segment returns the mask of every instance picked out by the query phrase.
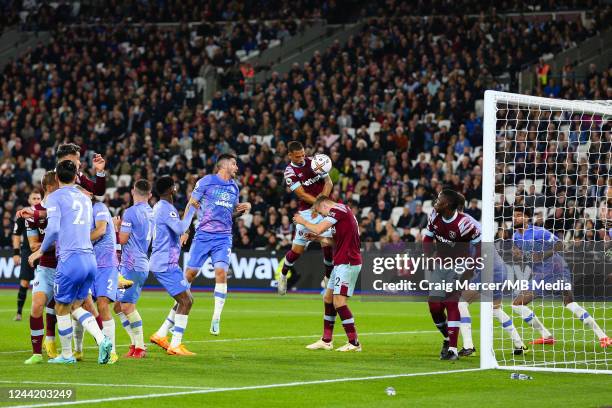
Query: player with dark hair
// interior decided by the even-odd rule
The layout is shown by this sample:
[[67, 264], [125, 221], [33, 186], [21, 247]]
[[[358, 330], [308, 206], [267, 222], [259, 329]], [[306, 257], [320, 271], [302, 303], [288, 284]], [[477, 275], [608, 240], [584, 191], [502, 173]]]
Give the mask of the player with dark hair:
[[[169, 176], [161, 176], [156, 183], [156, 191], [160, 198], [153, 208], [154, 216], [154, 228], [150, 269], [157, 279], [176, 302], [173, 308], [174, 314], [173, 318], [174, 326], [171, 342], [166, 346], [167, 354], [172, 355], [188, 356], [196, 354], [187, 349], [181, 341], [187, 326], [188, 316], [193, 304], [193, 298], [190, 291], [190, 285], [184, 277], [183, 272], [179, 265], [179, 260], [181, 249], [181, 237], [189, 228], [199, 203], [193, 203], [189, 207], [188, 212], [182, 220], [179, 218], [178, 211], [174, 205], [174, 199], [177, 189], [173, 179]], [[155, 334], [161, 343], [167, 343], [166, 334], [159, 332]]]
[[93, 221], [92, 201], [76, 187], [77, 169], [73, 161], [65, 160], [57, 165], [55, 173], [60, 187], [46, 198], [46, 207], [48, 215], [48, 223], [44, 239], [39, 249], [31, 255], [29, 260], [31, 265], [53, 246], [57, 240], [58, 263], [54, 284], [54, 292], [58, 330], [63, 351], [58, 357], [49, 360], [49, 363], [64, 364], [76, 363], [72, 350], [72, 335], [73, 331], [71, 316], [78, 320], [87, 331], [93, 335], [99, 347], [98, 363], [104, 364], [108, 362], [112, 348], [112, 343], [102, 332], [93, 316], [82, 307], [83, 302], [87, 297], [96, 273], [96, 262], [90, 237], [90, 232]]
[[[556, 235], [544, 228], [532, 225], [530, 221], [532, 216], [530, 209], [526, 207], [515, 207], [513, 213], [513, 222], [515, 231], [512, 238], [513, 244], [513, 256], [522, 258], [531, 265], [532, 273], [532, 285], [540, 280], [546, 283], [554, 283], [560, 281], [572, 283], [572, 275], [568, 265], [560, 253], [563, 249], [563, 243]], [[525, 322], [540, 332], [541, 337], [530, 343], [550, 345], [556, 343], [552, 333], [544, 326], [534, 313], [527, 305], [537, 296], [543, 295], [542, 291], [529, 290], [521, 292], [513, 301], [512, 306], [515, 313], [519, 314]], [[612, 341], [599, 326], [592, 316], [579, 304], [575, 302], [572, 290], [562, 291], [564, 306], [586, 326], [592, 329], [597, 337], [602, 348], [612, 346]]]
[[[296, 214], [293, 219], [298, 224], [302, 225], [311, 232], [306, 234], [307, 239], [321, 241], [334, 248], [333, 269], [324, 296], [324, 326], [322, 338], [305, 348], [312, 350], [333, 350], [332, 338], [336, 314], [340, 317], [348, 339], [348, 343], [335, 350], [342, 352], [360, 352], [362, 348], [359, 342], [352, 313], [347, 304], [348, 300], [353, 294], [362, 265], [362, 259], [360, 251], [361, 244], [358, 223], [349, 206], [332, 201], [326, 196], [318, 196], [313, 204], [314, 210], [326, 217], [316, 224], [309, 221], [300, 214]], [[333, 231], [332, 239], [321, 235], [327, 231]]]
[[[99, 154], [95, 154], [92, 160], [94, 168], [96, 171], [96, 178], [95, 182], [91, 180], [78, 170], [81, 168], [81, 150], [78, 145], [71, 143], [65, 143], [58, 146], [56, 153], [57, 164], [65, 160], [69, 160], [75, 164], [77, 171], [76, 185], [80, 186], [91, 194], [101, 196], [105, 195], [106, 190], [105, 159]], [[38, 220], [46, 217], [46, 210], [31, 210], [25, 209], [18, 213], [18, 216], [25, 218], [32, 218], [35, 224], [38, 224]]]
[[[22, 311], [27, 297], [27, 293], [31, 280], [34, 279], [34, 270], [27, 261], [28, 258], [32, 252], [27, 235], [26, 219], [18, 216], [15, 221], [12, 238], [13, 252], [13, 261], [15, 266], [20, 266], [19, 285], [17, 300], [17, 312], [14, 318], [15, 321], [22, 321]], [[40, 203], [42, 199], [42, 193], [37, 189], [33, 189], [28, 196], [29, 212], [33, 211]]]
[[[288, 144], [288, 156], [290, 161], [285, 170], [284, 175], [287, 187], [297, 195], [299, 214], [307, 221], [315, 224], [323, 220], [322, 216], [313, 211], [312, 207], [317, 197], [322, 196], [329, 196], [333, 188], [333, 184], [328, 174], [316, 174], [311, 167], [311, 158], [306, 156], [304, 147], [299, 141], [293, 141]], [[304, 235], [308, 232], [302, 225], [297, 224], [291, 249], [286, 253], [278, 283], [278, 293], [282, 295], [286, 294], [288, 283], [287, 275], [291, 269], [293, 274], [297, 273], [293, 267], [295, 263], [303, 253], [310, 241]], [[333, 266], [333, 249], [322, 241], [322, 248], [325, 268], [324, 279], [329, 279]], [[331, 238], [331, 231], [325, 231], [322, 236]]]
[[130, 288], [118, 290], [118, 300], [121, 306], [121, 310], [118, 314], [124, 327], [131, 339], [130, 347], [126, 357], [135, 358], [145, 358], [146, 350], [144, 343], [142, 318], [136, 309], [136, 305], [149, 272], [149, 263], [148, 252], [153, 233], [153, 211], [148, 202], [151, 197], [152, 186], [147, 180], [141, 179], [136, 181], [132, 189], [133, 205], [126, 210], [121, 221], [119, 233], [119, 242], [122, 246], [121, 267], [121, 274], [135, 283]]
[[[233, 219], [251, 210], [251, 203], [239, 203], [239, 187], [235, 180], [238, 170], [236, 156], [229, 154], [222, 154], [217, 158], [215, 174], [207, 175], [198, 180], [185, 210], [185, 214], [189, 214], [190, 206], [198, 206], [198, 224], [189, 255], [185, 276], [189, 284], [195, 279], [206, 260], [210, 257], [215, 271], [214, 308], [210, 329], [211, 335], [219, 335], [221, 315], [227, 294], [227, 272], [229, 268], [232, 243], [232, 231]], [[158, 332], [151, 337], [150, 341], [166, 349], [168, 340], [164, 341], [166, 333], [175, 323], [173, 317], [177, 314], [174, 306], [170, 311], [166, 320]]]
[[[438, 244], [439, 252], [444, 253], [446, 246], [451, 247], [450, 243], [465, 243], [480, 246], [481, 232], [478, 223], [470, 216], [461, 212], [465, 202], [463, 195], [451, 189], [443, 189], [439, 194], [429, 219], [423, 242], [425, 249], [428, 253], [435, 240]], [[455, 360], [459, 358], [457, 344], [460, 326], [460, 314], [458, 306], [458, 292], [431, 291], [428, 302], [431, 315], [436, 326], [444, 337], [443, 346], [439, 357], [444, 360]], [[459, 278], [454, 269], [439, 268], [433, 271], [433, 276], [439, 280], [449, 282], [453, 282]], [[450, 256], [456, 256], [461, 250], [448, 250]], [[468, 252], [467, 246], [464, 252]], [[479, 256], [479, 249], [476, 255]]]

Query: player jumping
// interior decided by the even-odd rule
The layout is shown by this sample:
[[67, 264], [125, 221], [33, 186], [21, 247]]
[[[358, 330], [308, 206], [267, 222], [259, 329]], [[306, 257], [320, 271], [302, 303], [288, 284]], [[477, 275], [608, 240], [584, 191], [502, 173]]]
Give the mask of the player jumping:
[[172, 309], [174, 313], [171, 319], [174, 327], [171, 341], [168, 345], [166, 320], [162, 326], [151, 338], [151, 341], [165, 349], [169, 355], [191, 356], [195, 354], [187, 349], [182, 342], [182, 338], [187, 326], [188, 318], [193, 302], [193, 298], [190, 291], [190, 285], [184, 277], [183, 272], [179, 265], [179, 260], [181, 249], [181, 235], [188, 231], [198, 204], [193, 202], [183, 220], [179, 218], [178, 211], [174, 206], [174, 196], [177, 190], [173, 179], [169, 176], [161, 176], [156, 183], [156, 190], [161, 199], [153, 208], [154, 218], [153, 246], [150, 263], [150, 269], [158, 280], [177, 303]]
[[[42, 363], [42, 347], [44, 347], [48, 357], [53, 358], [57, 357], [57, 351], [55, 341], [55, 329], [57, 321], [54, 308], [55, 304], [53, 296], [53, 283], [55, 278], [57, 262], [54, 246], [49, 251], [45, 252], [41, 257], [35, 271], [35, 278], [33, 283], [30, 319], [31, 342], [33, 349], [33, 355], [24, 362], [29, 365]], [[44, 228], [37, 228], [27, 221], [27, 234], [30, 246], [33, 251], [37, 251], [44, 239]], [[43, 176], [42, 183], [46, 198], [59, 187], [55, 175], [55, 171], [49, 171]], [[43, 320], [42, 313], [46, 307], [46, 335], [43, 343]], [[43, 205], [39, 204], [34, 208], [43, 209], [44, 200]], [[28, 261], [24, 262], [29, 265]]]
[[[522, 257], [532, 264], [532, 281], [543, 281], [547, 283], [553, 283], [559, 281], [572, 282], [572, 277], [568, 265], [559, 252], [563, 250], [563, 242], [551, 232], [543, 228], [532, 225], [529, 221], [532, 215], [528, 208], [520, 207], [515, 207], [513, 215], [513, 222], [515, 230], [513, 237], [513, 254], [517, 257]], [[531, 344], [554, 344], [555, 340], [551, 333], [541, 322], [527, 305], [536, 297], [536, 293], [532, 291], [523, 291], [513, 301], [512, 308], [529, 325], [540, 332], [541, 337], [531, 342]], [[575, 301], [571, 289], [562, 292], [564, 306], [586, 326], [592, 329], [597, 337], [602, 348], [612, 346], [612, 339], [608, 337], [589, 313]]]
[[[297, 141], [293, 141], [288, 144], [288, 155], [290, 162], [284, 173], [286, 184], [298, 197], [299, 213], [307, 222], [314, 224], [319, 223], [324, 217], [314, 213], [311, 207], [318, 196], [329, 196], [333, 188], [333, 184], [328, 174], [319, 175], [314, 172], [311, 167], [311, 157], [306, 157], [303, 145]], [[305, 236], [307, 232], [303, 225], [297, 224], [292, 247], [285, 255], [282, 269], [278, 284], [278, 291], [279, 295], [285, 295], [287, 290], [287, 275], [310, 242]], [[323, 240], [321, 244], [323, 253], [325, 269], [325, 279], [329, 279], [333, 266], [333, 249]], [[332, 235], [330, 231], [323, 231], [322, 236], [329, 239]]]
[[98, 363], [104, 364], [108, 362], [112, 348], [112, 343], [102, 332], [92, 315], [81, 307], [93, 282], [96, 271], [96, 262], [90, 237], [90, 231], [93, 220], [91, 200], [76, 187], [77, 169], [72, 161], [64, 160], [57, 165], [56, 170], [59, 189], [49, 195], [46, 201], [48, 221], [44, 239], [39, 249], [29, 257], [31, 265], [53, 246], [57, 242], [59, 260], [54, 283], [57, 323], [62, 349], [61, 355], [47, 362], [51, 363], [70, 364], [77, 362], [72, 353], [72, 324], [70, 315], [77, 319], [89, 333], [93, 335], [99, 347]]
[[[199, 205], [198, 218], [198, 224], [191, 248], [185, 276], [189, 283], [195, 279], [206, 260], [210, 257], [215, 271], [214, 310], [209, 332], [213, 335], [220, 335], [220, 320], [227, 293], [227, 271], [229, 267], [232, 244], [232, 229], [233, 219], [251, 210], [251, 203], [239, 203], [239, 187], [234, 179], [238, 173], [238, 168], [235, 155], [229, 154], [221, 154], [217, 160], [216, 167], [217, 173], [213, 175], [206, 175], [197, 182], [185, 211], [188, 215], [190, 207]], [[171, 327], [175, 311], [171, 310], [166, 321], [167, 330]], [[151, 341], [163, 347], [152, 336]], [[159, 334], [164, 334], [162, 328]]]
[[[314, 210], [325, 217], [316, 224], [308, 220], [301, 214], [296, 214], [293, 219], [295, 223], [303, 226], [313, 233], [304, 237], [310, 240], [315, 239], [335, 248], [333, 254], [333, 267], [324, 296], [324, 328], [322, 338], [305, 348], [312, 350], [320, 349], [327, 350], [333, 350], [332, 338], [336, 314], [341, 318], [344, 329], [348, 338], [348, 343], [335, 350], [342, 352], [360, 352], [362, 348], [358, 338], [353, 315], [347, 304], [348, 298], [353, 295], [362, 264], [360, 249], [361, 246], [357, 221], [349, 206], [336, 203], [325, 196], [318, 196], [313, 204]], [[331, 230], [333, 234], [333, 239], [322, 235]]]
[[118, 290], [118, 300], [121, 304], [121, 313], [118, 313], [124, 327], [131, 339], [131, 344], [126, 357], [135, 358], [143, 358], [147, 355], [143, 335], [142, 318], [136, 309], [136, 305], [149, 272], [149, 266], [148, 251], [153, 232], [153, 211], [148, 202], [151, 197], [151, 184], [146, 180], [142, 179], [135, 182], [132, 192], [134, 205], [128, 208], [123, 215], [119, 235], [119, 241], [122, 246], [121, 267], [121, 274], [134, 283], [132, 287]]

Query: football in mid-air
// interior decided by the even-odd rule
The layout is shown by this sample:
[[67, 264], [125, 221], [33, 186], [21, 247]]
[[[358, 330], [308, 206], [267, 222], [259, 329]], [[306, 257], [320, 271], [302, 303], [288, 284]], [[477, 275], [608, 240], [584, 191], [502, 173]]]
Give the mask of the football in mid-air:
[[315, 154], [311, 162], [311, 167], [314, 172], [318, 174], [327, 174], [332, 168], [332, 162], [328, 155], [322, 154]]

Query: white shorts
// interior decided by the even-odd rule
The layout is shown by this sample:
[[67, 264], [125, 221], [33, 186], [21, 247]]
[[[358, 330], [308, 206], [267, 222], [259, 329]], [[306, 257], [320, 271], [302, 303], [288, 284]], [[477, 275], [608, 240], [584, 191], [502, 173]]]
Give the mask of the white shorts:
[[[295, 235], [293, 240], [293, 244], [301, 246], [306, 246], [311, 242], [305, 238], [305, 234], [310, 231], [304, 226], [300, 224], [297, 224], [296, 227]], [[307, 221], [314, 224], [317, 224], [325, 218], [322, 215], [318, 214], [313, 219], [312, 215], [312, 211], [313, 210], [309, 209], [298, 212]], [[322, 237], [328, 238], [332, 238], [332, 233], [330, 229], [321, 234]]]
[[362, 265], [356, 265], [343, 264], [339, 265], [335, 265], [333, 269], [328, 283], [327, 288], [333, 291], [333, 295], [343, 295], [349, 297], [353, 295]]
[[35, 278], [33, 282], [33, 286], [32, 293], [42, 292], [46, 294], [48, 302], [54, 297], [53, 287], [54, 289], [54, 282], [56, 273], [56, 269], [48, 267], [38, 265], [35, 271]]

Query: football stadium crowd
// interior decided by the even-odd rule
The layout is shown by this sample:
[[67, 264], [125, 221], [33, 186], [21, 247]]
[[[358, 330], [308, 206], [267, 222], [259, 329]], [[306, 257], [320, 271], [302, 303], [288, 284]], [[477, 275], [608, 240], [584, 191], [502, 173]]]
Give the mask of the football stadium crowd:
[[[351, 203], [359, 219], [363, 241], [390, 243], [420, 240], [434, 196], [446, 185], [464, 193], [467, 200], [466, 211], [478, 219], [481, 211], [482, 175], [482, 111], [475, 108], [485, 89], [502, 89], [497, 78], [508, 72], [510, 89], [516, 90], [516, 74], [525, 66], [537, 63], [542, 54], [559, 52], [593, 36], [610, 16], [609, 8], [597, 13], [593, 28], [562, 20], [534, 23], [500, 16], [415, 18], [369, 18], [362, 31], [344, 45], [336, 44], [315, 54], [309, 62], [293, 66], [288, 74], [271, 73], [270, 79], [245, 92], [240, 81], [226, 81], [211, 101], [203, 101], [198, 81], [210, 68], [231, 71], [238, 63], [235, 51], [265, 48], [265, 41], [294, 35], [300, 23], [264, 24], [242, 21], [230, 32], [208, 23], [175, 27], [137, 26], [121, 23], [114, 26], [60, 26], [49, 45], [35, 47], [0, 73], [0, 194], [3, 200], [0, 246], [9, 248], [14, 212], [27, 204], [27, 195], [45, 171], [55, 167], [55, 150], [59, 143], [72, 142], [80, 146], [84, 171], [93, 177], [92, 156], [98, 152], [106, 159], [107, 179], [106, 203], [116, 215], [129, 206], [131, 182], [141, 178], [153, 180], [159, 175], [170, 174], [180, 186], [177, 208], [183, 208], [198, 178], [213, 171], [216, 156], [232, 151], [239, 156], [241, 196], [253, 204], [252, 216], [235, 224], [235, 247], [280, 249], [290, 246], [294, 226], [290, 220], [298, 205], [286, 187], [282, 176], [287, 163], [287, 142], [298, 139], [306, 146], [308, 153], [323, 152], [332, 158], [333, 199]], [[538, 182], [523, 181], [525, 190], [503, 192], [505, 201], [495, 208], [499, 221], [505, 221], [516, 198], [552, 209], [552, 228], [562, 236], [567, 232], [588, 239], [603, 239], [601, 220], [572, 212], [570, 202], [584, 192], [589, 207], [597, 207], [612, 191], [600, 183], [610, 169], [595, 165], [610, 155], [610, 123], [593, 130], [587, 122], [572, 122], [567, 144], [577, 150], [591, 134], [600, 139], [590, 161], [575, 163], [549, 150], [553, 143], [539, 143], [536, 151], [520, 153], [521, 146], [508, 139], [508, 152], [517, 152], [516, 183], [537, 170], [525, 167], [564, 160], [566, 173], [580, 168], [580, 192], [563, 187], [574, 182], [560, 175]], [[533, 94], [571, 99], [612, 99], [611, 67], [593, 67], [587, 77], [576, 77], [570, 64], [561, 71], [540, 75]], [[248, 16], [248, 10], [236, 10], [232, 1], [205, 3], [192, 13], [214, 21]], [[333, 2], [320, 2], [312, 9], [303, 5], [286, 11], [287, 2], [279, 1], [275, 13], [260, 17], [325, 17]], [[151, 15], [149, 21], [184, 21], [191, 9], [161, 7], [158, 15]], [[147, 2], [126, 2], [129, 13]], [[537, 128], [545, 140], [555, 132]], [[506, 2], [508, 10], [524, 2]], [[567, 1], [567, 8], [584, 3]]]

